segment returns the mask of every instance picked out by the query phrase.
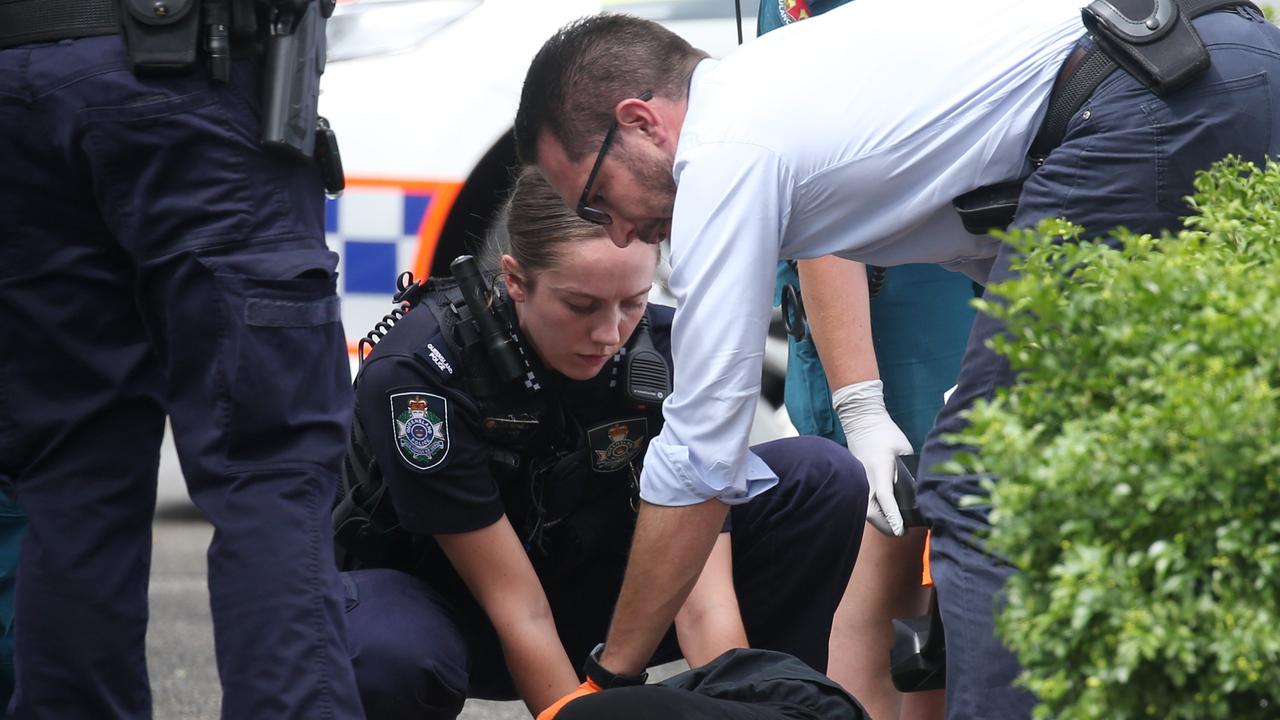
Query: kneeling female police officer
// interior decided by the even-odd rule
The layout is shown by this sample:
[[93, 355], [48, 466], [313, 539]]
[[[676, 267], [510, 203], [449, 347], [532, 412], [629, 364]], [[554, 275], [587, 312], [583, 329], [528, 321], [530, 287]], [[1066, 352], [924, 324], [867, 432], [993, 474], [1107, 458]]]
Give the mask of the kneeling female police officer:
[[[662, 428], [661, 401], [669, 384], [671, 309], [647, 303], [659, 249], [641, 242], [619, 250], [599, 227], [580, 221], [532, 170], [520, 177], [506, 211], [511, 244], [492, 292], [470, 304], [452, 279], [408, 287], [421, 298], [376, 344], [356, 378], [357, 405], [342, 497], [335, 511], [336, 542], [348, 594], [348, 637], [362, 699], [369, 718], [455, 718], [467, 697], [522, 700], [536, 714], [580, 684], [577, 670], [605, 635], [622, 578], [638, 500], [637, 480], [647, 441]], [[818, 671], [825, 670], [831, 621], [856, 559], [868, 492], [861, 466], [840, 446], [819, 438], [790, 438], [752, 448], [780, 478], [779, 486], [733, 509], [699, 580], [653, 660], [657, 664], [684, 656], [695, 668], [732, 647], [752, 646], [792, 654]]]

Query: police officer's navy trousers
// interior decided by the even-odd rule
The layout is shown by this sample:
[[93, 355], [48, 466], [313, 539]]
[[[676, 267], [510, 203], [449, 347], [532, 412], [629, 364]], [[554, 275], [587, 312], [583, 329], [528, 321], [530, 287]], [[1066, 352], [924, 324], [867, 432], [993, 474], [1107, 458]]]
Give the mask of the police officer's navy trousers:
[[[1280, 31], [1249, 9], [1209, 14], [1193, 22], [1211, 52], [1211, 69], [1186, 87], [1159, 98], [1124, 71], [1116, 71], [1101, 84], [1071, 120], [1064, 141], [1025, 184], [1014, 226], [1026, 228], [1047, 217], [1064, 217], [1084, 227], [1088, 236], [1104, 236], [1117, 225], [1148, 233], [1178, 229], [1187, 209], [1181, 198], [1193, 194], [1193, 173], [1232, 153], [1259, 164], [1280, 153]], [[987, 526], [987, 505], [961, 506], [962, 497], [982, 495], [976, 476], [949, 477], [930, 472], [923, 474], [919, 503], [933, 523], [931, 565], [946, 629], [948, 718], [994, 720], [1030, 718], [1034, 698], [1026, 691], [1012, 687], [1019, 668], [1015, 657], [995, 638], [994, 621], [1000, 590], [1012, 568], [984, 551], [975, 534]], [[1014, 380], [1007, 362], [987, 348], [987, 341], [1002, 330], [999, 322], [980, 314], [974, 324], [954, 394], [940, 413], [924, 449], [921, 468], [933, 468], [956, 450], [940, 439], [963, 428], [962, 411]], [[1011, 277], [1008, 249], [997, 257], [990, 278], [994, 283]]]
[[230, 84], [212, 84], [199, 67], [186, 74], [140, 79], [129, 70], [120, 36], [105, 36], [0, 50], [0, 332], [0, 481], [12, 487], [30, 522], [18, 575], [16, 632], [17, 678], [11, 711], [20, 718], [149, 718], [152, 713], [144, 651], [152, 523], [159, 447], [168, 412], [191, 498], [216, 528], [208, 555], [210, 597], [225, 718], [363, 718], [342, 628], [341, 583], [333, 566], [329, 514], [350, 419], [349, 371], [335, 288], [335, 257], [323, 244], [323, 188], [311, 164], [266, 153], [258, 144], [258, 68], [237, 61]]
[[[819, 671], [825, 670], [832, 617], [847, 584], [860, 544], [869, 490], [860, 464], [843, 448], [822, 438], [800, 437], [766, 443], [752, 448], [780, 477], [779, 486], [731, 510], [734, 583], [747, 636], [752, 646], [791, 654]], [[348, 635], [362, 698], [370, 718], [435, 720], [455, 718], [467, 697], [507, 699], [516, 698], [495, 633], [473, 600], [464, 606], [443, 597], [426, 581], [396, 570], [376, 569], [348, 573]], [[624, 570], [623, 558], [613, 563], [597, 563], [593, 572], [545, 588], [561, 639], [576, 670], [596, 643], [604, 641]], [[655, 665], [680, 657], [673, 633], [669, 633], [654, 658]]]

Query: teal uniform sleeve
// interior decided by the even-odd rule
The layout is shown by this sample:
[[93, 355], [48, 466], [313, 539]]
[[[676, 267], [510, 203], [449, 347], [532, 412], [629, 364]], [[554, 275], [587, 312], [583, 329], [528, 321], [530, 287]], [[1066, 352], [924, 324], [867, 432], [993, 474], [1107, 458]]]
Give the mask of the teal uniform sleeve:
[[906, 265], [887, 269], [883, 287], [871, 303], [871, 321], [873, 341], [889, 414], [918, 453], [943, 403], [942, 394], [955, 384], [975, 312], [972, 303], [975, 293], [974, 283], [964, 275], [933, 265]]
[[[871, 302], [872, 335], [888, 412], [918, 453], [942, 403], [942, 394], [955, 383], [975, 311], [971, 304], [976, 292], [973, 283], [963, 275], [932, 265], [905, 265], [886, 269], [884, 285]], [[783, 400], [793, 425], [800, 434], [821, 436], [845, 445], [844, 433], [831, 406], [831, 390], [810, 334], [800, 342], [789, 336], [788, 363]], [[760, 0], [757, 34], [761, 35], [795, 21], [786, 14], [788, 4], [782, 0]], [[778, 264], [775, 304], [780, 304], [782, 288], [787, 284], [800, 285], [793, 264], [782, 262]], [[815, 17], [850, 0], [808, 0], [807, 8]]]
[[[871, 302], [872, 335], [888, 412], [918, 452], [942, 404], [942, 394], [955, 383], [975, 311], [972, 304], [976, 288], [966, 276], [931, 265], [907, 265], [887, 269], [883, 286]], [[800, 341], [790, 338], [784, 401], [792, 422], [800, 434], [821, 436], [845, 445], [845, 438], [830, 403], [831, 392], [811, 336]], [[778, 267], [778, 284], [799, 283], [794, 270], [784, 263]]]

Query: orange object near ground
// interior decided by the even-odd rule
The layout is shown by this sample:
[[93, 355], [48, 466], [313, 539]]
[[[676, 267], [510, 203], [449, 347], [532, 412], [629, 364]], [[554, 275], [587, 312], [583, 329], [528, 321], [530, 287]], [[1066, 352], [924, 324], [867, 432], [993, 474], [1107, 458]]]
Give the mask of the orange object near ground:
[[603, 689], [588, 677], [578, 688], [561, 698], [538, 714], [537, 720], [553, 720], [563, 708], [571, 702], [581, 697], [601, 691]]
[[930, 566], [930, 559], [931, 531], [927, 531], [923, 552], [922, 565], [922, 575], [921, 582], [922, 586], [931, 587], [933, 584]]

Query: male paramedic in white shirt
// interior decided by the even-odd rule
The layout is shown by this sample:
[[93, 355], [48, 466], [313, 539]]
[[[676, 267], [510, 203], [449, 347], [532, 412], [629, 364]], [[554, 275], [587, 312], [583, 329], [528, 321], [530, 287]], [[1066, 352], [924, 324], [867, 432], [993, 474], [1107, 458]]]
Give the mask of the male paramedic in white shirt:
[[[625, 582], [599, 664], [622, 676], [640, 673], [696, 578], [728, 510], [778, 482], [747, 448], [778, 259], [834, 255], [880, 266], [925, 262], [941, 264], [983, 283], [1009, 276], [1008, 259], [998, 239], [966, 233], [951, 200], [979, 187], [1028, 176], [1013, 225], [1026, 227], [1045, 217], [1064, 216], [1100, 235], [1120, 224], [1142, 232], [1175, 226], [1195, 172], [1230, 152], [1257, 162], [1280, 152], [1280, 87], [1280, 32], [1252, 11], [1205, 15], [1194, 22], [1213, 59], [1209, 70], [1178, 91], [1160, 98], [1121, 69], [1106, 77], [1071, 120], [1064, 140], [1034, 172], [1027, 156], [1063, 62], [1084, 39], [1079, 0], [860, 1], [767, 35], [716, 61], [654, 23], [623, 15], [600, 15], [569, 25], [546, 42], [527, 74], [515, 128], [521, 159], [537, 165], [578, 215], [605, 226], [615, 243], [671, 241], [671, 288], [679, 301], [674, 327], [675, 383], [664, 409], [666, 427], [649, 445], [641, 481], [642, 504]], [[972, 540], [987, 520], [980, 509], [961, 507], [960, 498], [980, 492], [976, 477], [940, 477], [928, 471], [951, 452], [938, 436], [961, 428], [960, 411], [1013, 379], [1006, 364], [985, 346], [999, 325], [980, 315], [953, 394], [923, 450], [921, 504], [934, 527], [932, 563], [947, 631], [949, 718], [1028, 718], [1034, 699], [1012, 685], [1018, 663], [994, 636], [992, 617], [996, 594], [1010, 570]], [[878, 380], [853, 358], [847, 367], [826, 367], [832, 387], [853, 396], [862, 429], [871, 439], [860, 455], [879, 508], [895, 533], [902, 529], [892, 495], [896, 429], [884, 411]], [[865, 314], [866, 291], [806, 301]], [[834, 78], [811, 68], [849, 68]], [[877, 436], [885, 439], [882, 451], [864, 451]]]

